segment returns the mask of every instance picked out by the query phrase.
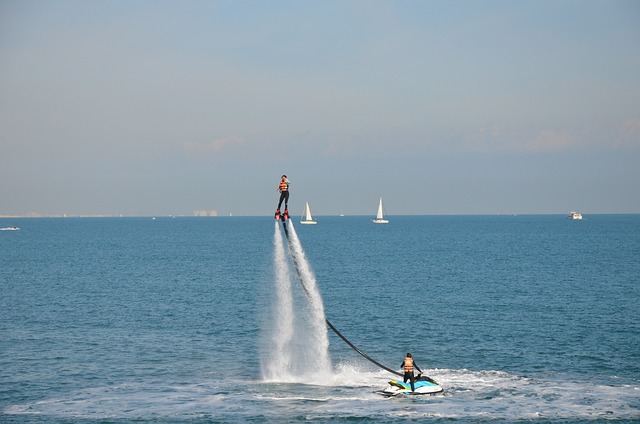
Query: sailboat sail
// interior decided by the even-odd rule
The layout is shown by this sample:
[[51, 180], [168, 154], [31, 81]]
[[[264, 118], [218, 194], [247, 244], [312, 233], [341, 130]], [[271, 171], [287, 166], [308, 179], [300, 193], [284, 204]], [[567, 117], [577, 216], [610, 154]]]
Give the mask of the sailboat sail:
[[384, 219], [382, 197], [380, 197], [378, 208], [376, 216], [376, 218], [371, 222], [381, 224], [385, 224], [389, 222], [388, 220]]
[[306, 202], [305, 211], [305, 218], [299, 222], [301, 222], [301, 224], [317, 224], [317, 223], [313, 218], [311, 214], [308, 202]]

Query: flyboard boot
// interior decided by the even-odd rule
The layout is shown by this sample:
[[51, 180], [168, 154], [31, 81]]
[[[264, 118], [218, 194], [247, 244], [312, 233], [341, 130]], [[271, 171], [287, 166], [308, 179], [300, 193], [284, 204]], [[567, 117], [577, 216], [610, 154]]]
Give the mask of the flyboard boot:
[[282, 215], [283, 221], [285, 221], [289, 220], [289, 216], [288, 209], [285, 209], [284, 212], [283, 217]]
[[277, 209], [275, 213], [275, 218], [276, 220], [280, 220], [281, 216], [280, 209]]

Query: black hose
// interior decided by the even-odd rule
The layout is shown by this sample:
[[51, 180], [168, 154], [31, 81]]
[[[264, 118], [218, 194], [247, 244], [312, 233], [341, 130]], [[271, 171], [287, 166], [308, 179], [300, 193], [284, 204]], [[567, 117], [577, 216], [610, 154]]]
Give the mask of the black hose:
[[387, 367], [370, 357], [365, 353], [358, 348], [352, 343], [343, 335], [326, 319], [325, 320], [327, 324], [333, 331], [337, 335], [354, 350], [361, 355], [366, 359], [383, 369], [399, 376], [403, 376], [403, 374], [399, 372], [393, 370]]
[[[370, 357], [352, 343], [333, 326], [328, 319], [325, 318], [325, 322], [334, 333], [338, 336], [349, 346], [366, 359], [379, 367], [396, 375], [402, 376], [404, 375], [390, 368], [385, 366], [379, 362]], [[308, 297], [310, 297], [310, 294], [302, 279], [300, 268], [300, 265], [292, 247], [287, 226], [286, 221], [283, 221], [283, 226], [292, 256], [298, 279]]]

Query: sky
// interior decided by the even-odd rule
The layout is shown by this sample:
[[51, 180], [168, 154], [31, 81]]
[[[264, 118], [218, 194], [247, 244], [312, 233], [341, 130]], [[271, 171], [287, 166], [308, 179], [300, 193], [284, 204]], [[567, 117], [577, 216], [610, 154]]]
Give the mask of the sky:
[[531, 213], [640, 213], [640, 2], [633, 0], [443, 1], [417, 0], [173, 1], [159, 0], [0, 0], [0, 215], [57, 214], [192, 215], [194, 210], [217, 210], [220, 215], [272, 215], [278, 203], [277, 183], [283, 173], [291, 180], [290, 214], [299, 215], [308, 200], [315, 215], [374, 215], [381, 195], [388, 215]]

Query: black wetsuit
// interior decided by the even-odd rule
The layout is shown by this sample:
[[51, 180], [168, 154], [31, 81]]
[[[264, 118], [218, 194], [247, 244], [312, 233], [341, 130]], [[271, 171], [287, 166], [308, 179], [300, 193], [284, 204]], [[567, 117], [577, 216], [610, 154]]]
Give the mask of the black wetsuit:
[[287, 185], [287, 189], [281, 192], [277, 209], [280, 210], [281, 205], [284, 199], [285, 203], [285, 210], [288, 210], [289, 190]]

